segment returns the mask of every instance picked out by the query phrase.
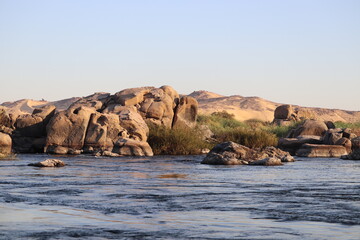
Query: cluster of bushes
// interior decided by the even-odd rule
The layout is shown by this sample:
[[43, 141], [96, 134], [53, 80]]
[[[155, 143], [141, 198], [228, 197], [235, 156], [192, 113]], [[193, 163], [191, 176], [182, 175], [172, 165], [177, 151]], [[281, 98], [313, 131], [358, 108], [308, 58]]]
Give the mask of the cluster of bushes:
[[[173, 155], [200, 154], [203, 149], [210, 149], [215, 145], [222, 142], [231, 141], [244, 145], [251, 148], [263, 148], [269, 146], [276, 146], [279, 138], [286, 137], [290, 130], [295, 128], [302, 122], [294, 122], [287, 126], [279, 126], [258, 120], [249, 120], [242, 122], [235, 119], [233, 115], [225, 112], [217, 112], [210, 115], [198, 115], [198, 121], [197, 128], [191, 129], [186, 128], [168, 129], [154, 125], [150, 126], [149, 144], [153, 148], [154, 154], [168, 154]], [[351, 128], [356, 135], [360, 136], [360, 122], [356, 123], [350, 123], [336, 122], [334, 126], [341, 128]], [[204, 132], [201, 126], [205, 125], [214, 135], [209, 139], [205, 139]]]
[[149, 124], [149, 135], [148, 142], [152, 148], [155, 155], [192, 155], [201, 154], [202, 150], [211, 147], [211, 144], [210, 144], [204, 140], [200, 131], [198, 128], [190, 129], [192, 128], [178, 128], [170, 129], [160, 126], [153, 124]]
[[[149, 125], [150, 131], [148, 142], [156, 155], [163, 154], [178, 155], [185, 154], [200, 154], [205, 149], [210, 149], [219, 142], [232, 141], [253, 148], [263, 148], [267, 146], [277, 146], [278, 138], [286, 136], [287, 132], [294, 127], [294, 125], [283, 127], [274, 126], [268, 122], [265, 122], [257, 120], [250, 120], [243, 122], [236, 120], [233, 115], [225, 112], [217, 112], [210, 115], [198, 115], [198, 121], [197, 128], [191, 129], [185, 128], [169, 129], [152, 124]], [[204, 135], [204, 131], [202, 127], [200, 127], [206, 125], [214, 135], [210, 139], [206, 139]]]

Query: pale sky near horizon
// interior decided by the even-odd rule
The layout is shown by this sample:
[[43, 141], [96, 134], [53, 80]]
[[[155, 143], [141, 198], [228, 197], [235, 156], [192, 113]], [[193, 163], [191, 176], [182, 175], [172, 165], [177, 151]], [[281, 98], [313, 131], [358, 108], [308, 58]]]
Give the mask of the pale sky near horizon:
[[180, 93], [188, 94], [196, 90], [205, 90], [225, 95], [257, 96], [276, 102], [315, 107], [337, 108], [360, 111], [360, 0], [220, 0], [216, 1], [208, 0], [140, 1], [92, 0], [0, 0], [0, 103], [24, 98], [54, 100], [88, 95], [100, 91], [113, 93], [130, 87], [171, 85]]

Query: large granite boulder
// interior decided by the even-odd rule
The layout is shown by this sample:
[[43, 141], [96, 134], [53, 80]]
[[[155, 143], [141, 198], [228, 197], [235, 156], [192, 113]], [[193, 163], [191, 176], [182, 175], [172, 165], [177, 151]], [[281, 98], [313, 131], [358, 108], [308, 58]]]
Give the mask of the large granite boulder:
[[283, 150], [289, 152], [293, 155], [295, 155], [295, 153], [302, 145], [307, 143], [312, 144], [322, 144], [322, 138], [321, 136], [303, 135], [304, 136], [299, 136], [295, 138], [280, 138], [278, 142], [278, 147]]
[[69, 108], [68, 110], [57, 113], [50, 121], [47, 127], [46, 148], [46, 152], [52, 153], [53, 148], [59, 146], [70, 149], [81, 150], [84, 145], [87, 128], [90, 120], [91, 114], [95, 113], [95, 108], [79, 107], [77, 108]]
[[198, 103], [196, 99], [192, 97], [186, 96], [181, 98], [179, 103], [176, 108], [175, 111], [173, 122], [173, 128], [180, 127], [189, 127], [191, 128], [195, 127], [196, 123], [198, 108]]
[[342, 156], [343, 155], [347, 155], [348, 153], [346, 147], [339, 145], [330, 145], [310, 144], [303, 144], [300, 149], [297, 150], [296, 155], [296, 156], [300, 157], [321, 158], [338, 158]]
[[293, 109], [291, 105], [281, 105], [276, 108], [274, 112], [274, 119], [289, 119], [295, 114]]
[[[266, 166], [275, 165], [281, 165], [277, 162], [290, 162], [295, 160], [290, 154], [279, 149], [274, 147], [268, 147], [262, 150], [257, 150], [251, 149], [245, 146], [232, 142], [225, 142], [217, 145], [208, 153], [201, 163], [203, 164], [222, 165], [242, 165], [251, 164], [255, 161], [254, 165], [268, 165]], [[279, 160], [274, 161], [274, 159], [266, 159], [269, 158], [275, 158]], [[264, 161], [256, 162], [260, 160]]]
[[113, 147], [115, 142], [125, 134], [127, 134], [125, 129], [120, 126], [119, 116], [115, 114], [107, 114], [101, 113], [95, 112], [97, 113], [92, 113], [89, 122], [86, 133], [84, 145], [86, 149], [91, 147], [95, 150], [101, 150], [105, 151], [106, 150], [111, 151]]
[[0, 132], [0, 157], [3, 156], [5, 156], [11, 154], [12, 146], [12, 140], [10, 136], [8, 134]]
[[7, 111], [5, 107], [1, 107], [0, 105], [0, 132], [6, 133], [11, 135], [13, 131], [13, 120], [10, 115]]
[[147, 141], [147, 138], [149, 134], [149, 127], [141, 116], [137, 111], [135, 107], [125, 107], [125, 108], [120, 111], [119, 110], [118, 116], [119, 114], [120, 125], [124, 128], [125, 128], [128, 134], [128, 138], [129, 138], [140, 141]]
[[324, 135], [328, 129], [327, 124], [326, 126], [325, 122], [316, 120], [305, 120], [304, 122], [293, 131], [290, 133], [288, 137], [293, 138], [295, 138], [299, 136], [306, 135], [324, 136]]
[[153, 156], [153, 152], [150, 146], [147, 142], [143, 141], [133, 140], [135, 139], [128, 139], [124, 138], [119, 140], [115, 143], [113, 150], [111, 151], [120, 155], [131, 156]]

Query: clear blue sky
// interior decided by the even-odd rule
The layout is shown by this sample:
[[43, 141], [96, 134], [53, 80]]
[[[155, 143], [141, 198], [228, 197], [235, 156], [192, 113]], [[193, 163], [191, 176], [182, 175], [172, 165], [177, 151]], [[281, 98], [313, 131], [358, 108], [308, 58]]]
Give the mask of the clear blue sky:
[[0, 102], [17, 100], [23, 98], [55, 100], [76, 96], [84, 96], [100, 91], [114, 93], [125, 88], [147, 86], [171, 85], [180, 93], [188, 94], [195, 90], [206, 90], [225, 95], [257, 96], [277, 102], [320, 107], [360, 110], [360, 0], [354, 0], [217, 0], [142, 1], [98, 0], [0, 0]]

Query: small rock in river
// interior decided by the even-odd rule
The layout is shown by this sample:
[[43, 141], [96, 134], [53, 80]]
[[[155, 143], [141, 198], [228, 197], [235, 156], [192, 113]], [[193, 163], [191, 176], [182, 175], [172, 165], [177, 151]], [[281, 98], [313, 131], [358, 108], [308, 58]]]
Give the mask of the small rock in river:
[[62, 167], [66, 165], [63, 161], [56, 159], [47, 159], [47, 160], [40, 162], [36, 163], [32, 163], [28, 164], [28, 166], [43, 167]]

